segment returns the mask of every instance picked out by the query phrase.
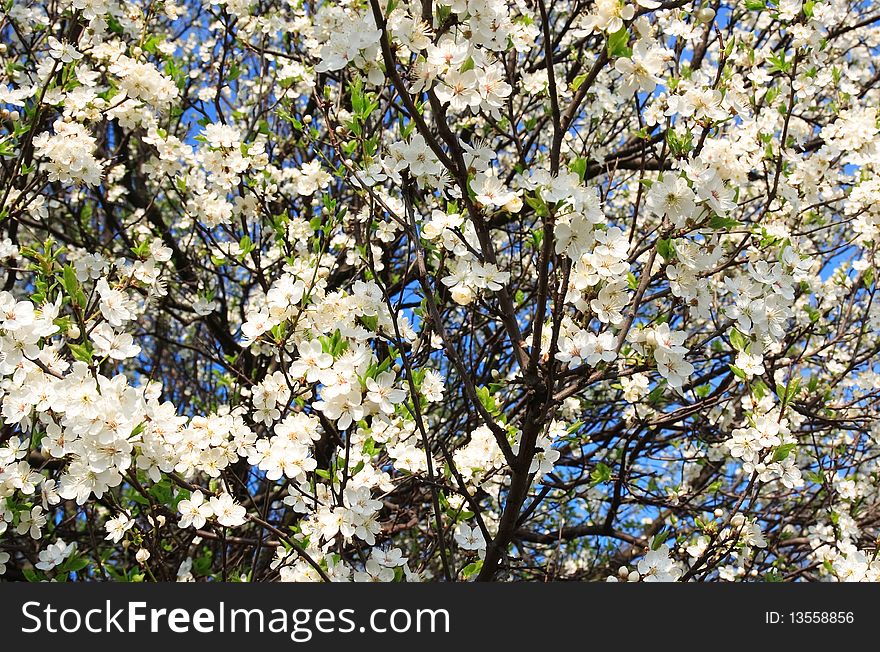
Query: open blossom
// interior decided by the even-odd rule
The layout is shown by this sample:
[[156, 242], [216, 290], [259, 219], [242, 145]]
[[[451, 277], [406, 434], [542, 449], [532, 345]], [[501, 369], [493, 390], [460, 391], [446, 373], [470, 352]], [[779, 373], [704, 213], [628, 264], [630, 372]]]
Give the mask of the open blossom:
[[514, 201], [517, 196], [515, 192], [506, 188], [502, 180], [498, 177], [497, 172], [491, 169], [487, 172], [480, 172], [471, 183], [471, 187], [476, 195], [476, 200], [482, 204], [491, 207], [499, 208], [509, 204]]
[[760, 354], [752, 355], [745, 352], [739, 352], [736, 358], [735, 365], [744, 372], [747, 378], [762, 374], [764, 370], [763, 363], [762, 365], [763, 358]]
[[134, 318], [134, 303], [123, 291], [112, 288], [104, 279], [100, 279], [97, 284], [96, 288], [100, 296], [100, 309], [103, 316], [111, 326], [119, 327]]
[[649, 380], [648, 376], [642, 373], [636, 373], [631, 376], [621, 379], [621, 383], [623, 388], [623, 396], [626, 401], [633, 403], [638, 401], [648, 393], [649, 385]]
[[293, 363], [289, 371], [292, 376], [297, 378], [305, 376], [306, 382], [314, 382], [318, 380], [320, 372], [331, 367], [334, 360], [332, 355], [323, 351], [322, 343], [318, 340], [313, 340], [300, 343], [297, 348], [299, 356]]
[[107, 531], [106, 539], [111, 541], [117, 543], [124, 537], [126, 532], [134, 526], [134, 522], [125, 512], [120, 514], [106, 522], [105, 527]]
[[638, 92], [651, 92], [664, 81], [660, 76], [664, 66], [663, 57], [658, 48], [645, 39], [640, 39], [635, 43], [631, 57], [618, 59], [615, 63], [615, 67], [622, 77], [621, 86], [621, 93], [626, 96]]
[[235, 527], [244, 523], [245, 519], [246, 511], [244, 507], [236, 503], [232, 497], [227, 493], [223, 493], [218, 497], [212, 497], [209, 502], [209, 506], [215, 518], [219, 524], [228, 527]]
[[95, 352], [100, 356], [107, 356], [115, 360], [123, 360], [137, 355], [141, 351], [140, 346], [134, 344], [132, 335], [125, 333], [120, 333], [114, 332], [113, 328], [105, 323], [99, 325], [91, 334], [91, 338], [95, 346]]
[[76, 548], [76, 543], [66, 543], [59, 538], [56, 542], [48, 546], [38, 554], [39, 561], [34, 565], [39, 569], [44, 571], [48, 571], [59, 565], [73, 553]]
[[64, 63], [70, 63], [82, 58], [83, 54], [76, 49], [71, 43], [60, 41], [53, 37], [49, 37], [49, 44], [51, 48], [50, 55]]
[[559, 351], [556, 355], [556, 359], [567, 364], [571, 369], [585, 364], [592, 367], [602, 362], [611, 362], [617, 357], [616, 340], [608, 330], [597, 335], [587, 331], [581, 331], [564, 339]]
[[406, 398], [407, 394], [404, 390], [394, 388], [395, 376], [393, 372], [383, 372], [374, 379], [371, 378], [366, 380], [367, 395], [367, 399], [378, 406], [381, 411], [387, 414], [392, 414], [394, 411], [394, 405], [401, 402]]
[[432, 370], [426, 370], [422, 385], [422, 392], [429, 402], [438, 402], [442, 400], [444, 392], [444, 379], [440, 374]]
[[175, 99], [178, 95], [178, 88], [172, 79], [160, 72], [154, 65], [135, 61], [127, 57], [120, 57], [111, 70], [120, 80], [121, 89], [129, 98], [141, 100], [148, 104], [156, 106], [163, 106]]
[[191, 526], [197, 529], [204, 527], [208, 519], [214, 516], [214, 512], [213, 508], [209, 503], [205, 501], [203, 493], [199, 490], [195, 490], [192, 494], [189, 499], [181, 500], [178, 504], [178, 510], [181, 515], [178, 525], [182, 528], [186, 528]]
[[479, 82], [478, 89], [481, 101], [481, 105], [496, 110], [500, 109], [503, 105], [504, 100], [512, 94], [512, 87], [504, 80], [503, 73], [503, 69], [499, 66], [493, 66], [480, 71], [478, 77]]
[[610, 323], [616, 325], [623, 321], [623, 315], [622, 310], [627, 304], [629, 299], [625, 285], [619, 283], [615, 284], [606, 284], [599, 292], [597, 298], [591, 301], [590, 306], [600, 321], [604, 323]]
[[309, 196], [328, 185], [332, 178], [330, 174], [323, 170], [319, 161], [312, 161], [305, 164], [299, 169], [293, 170], [291, 174], [293, 186], [300, 195]]
[[622, 0], [600, 0], [596, 4], [592, 14], [586, 20], [587, 24], [593, 29], [599, 31], [605, 31], [610, 34], [617, 32], [624, 27], [623, 21], [632, 19], [635, 13], [635, 8]]
[[463, 549], [471, 551], [476, 551], [485, 549], [486, 545], [485, 539], [481, 531], [478, 527], [472, 527], [464, 523], [459, 523], [456, 527], [454, 536], [456, 541]]
[[464, 72], [453, 70], [446, 75], [442, 83], [436, 87], [437, 96], [442, 102], [447, 103], [452, 111], [461, 111], [468, 108], [479, 106], [481, 100], [477, 75], [473, 68]]
[[50, 180], [65, 183], [81, 183], [93, 187], [100, 183], [104, 165], [95, 158], [96, 140], [83, 124], [59, 120], [53, 124], [54, 133], [44, 132], [35, 137], [33, 141], [35, 156], [47, 159], [46, 169]]
[[47, 522], [47, 517], [43, 514], [44, 508], [38, 505], [28, 512], [21, 512], [19, 524], [16, 530], [19, 534], [29, 533], [32, 539], [39, 539], [41, 535], [41, 531]]
[[686, 220], [695, 218], [695, 195], [684, 178], [670, 175], [666, 175], [662, 180], [653, 184], [647, 196], [647, 204], [657, 216], [668, 216], [675, 226], [682, 226]]
[[677, 562], [670, 558], [670, 550], [668, 545], [664, 543], [656, 549], [649, 550], [645, 555], [638, 563], [637, 568], [642, 577], [642, 581], [649, 582], [669, 582], [676, 581], [682, 576], [683, 572], [680, 566]]

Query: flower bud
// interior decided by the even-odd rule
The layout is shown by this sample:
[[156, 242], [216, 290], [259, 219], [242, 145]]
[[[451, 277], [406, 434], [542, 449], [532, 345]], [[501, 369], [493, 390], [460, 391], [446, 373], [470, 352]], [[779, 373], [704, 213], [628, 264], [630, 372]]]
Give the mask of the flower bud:
[[507, 211], [514, 214], [519, 212], [523, 206], [523, 201], [520, 196], [516, 196], [506, 203], [503, 208]]
[[706, 24], [711, 22], [715, 17], [716, 13], [713, 9], [708, 7], [700, 8], [696, 13], [696, 17], [699, 22]]
[[451, 289], [451, 295], [454, 301], [460, 305], [467, 305], [473, 301], [474, 297], [474, 293], [472, 289], [464, 285], [458, 284]]

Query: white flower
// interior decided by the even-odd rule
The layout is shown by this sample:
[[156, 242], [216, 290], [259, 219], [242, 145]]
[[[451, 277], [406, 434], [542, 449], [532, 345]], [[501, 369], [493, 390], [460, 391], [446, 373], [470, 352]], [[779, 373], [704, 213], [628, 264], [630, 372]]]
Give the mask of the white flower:
[[47, 571], [53, 569], [64, 561], [76, 548], [76, 543], [66, 544], [63, 540], [59, 539], [54, 543], [38, 553], [38, 561], [35, 566], [41, 570]]
[[101, 313], [111, 326], [119, 327], [134, 318], [134, 303], [121, 291], [110, 287], [106, 280], [102, 278], [96, 283], [96, 288], [101, 298], [100, 303], [100, 307]]
[[454, 539], [463, 549], [475, 551], [485, 550], [486, 546], [486, 542], [481, 530], [477, 527], [472, 528], [465, 523], [459, 523], [456, 527], [454, 533]]
[[479, 107], [481, 100], [476, 72], [473, 68], [464, 72], [453, 69], [443, 78], [443, 82], [436, 87], [436, 93], [441, 102], [449, 105], [450, 109], [457, 112], [472, 107]]
[[406, 559], [403, 555], [402, 550], [398, 548], [392, 548], [387, 550], [379, 549], [374, 549], [371, 556], [371, 559], [382, 566], [391, 567], [401, 566], [406, 564]]
[[131, 335], [127, 333], [116, 333], [108, 323], [101, 323], [91, 332], [90, 336], [95, 346], [95, 353], [99, 356], [107, 356], [115, 360], [124, 360], [138, 355], [141, 350], [140, 346], [133, 344], [133, 339]]
[[422, 383], [421, 391], [428, 402], [438, 402], [442, 400], [445, 389], [444, 383], [444, 379], [441, 374], [433, 370], [426, 370]]
[[53, 125], [54, 133], [42, 132], [33, 139], [35, 157], [45, 159], [44, 168], [48, 174], [48, 180], [64, 183], [82, 183], [89, 186], [97, 186], [101, 181], [103, 166], [93, 155], [98, 141], [87, 131], [85, 126], [75, 122], [69, 122], [59, 119]]
[[297, 346], [299, 357], [293, 361], [288, 372], [292, 377], [297, 378], [305, 377], [307, 382], [312, 383], [317, 381], [321, 371], [329, 368], [333, 365], [334, 359], [332, 355], [324, 352], [320, 340], [315, 340], [300, 342]]
[[24, 511], [20, 513], [20, 522], [16, 529], [18, 534], [22, 534], [29, 533], [32, 539], [39, 539], [41, 535], [41, 529], [47, 522], [47, 517], [43, 514], [44, 508], [38, 505], [34, 507], [29, 511]]
[[615, 61], [615, 68], [622, 74], [622, 81], [620, 91], [622, 95], [628, 96], [638, 92], [652, 92], [658, 84], [664, 82], [660, 76], [663, 66], [663, 59], [658, 48], [646, 39], [640, 39], [635, 44], [630, 58], [620, 58]]
[[673, 582], [678, 580], [683, 573], [680, 565], [669, 557], [669, 546], [664, 543], [659, 546], [656, 550], [649, 550], [643, 558], [637, 563], [638, 572], [642, 575], [642, 581], [649, 582]]
[[195, 490], [188, 499], [181, 500], [178, 504], [178, 510], [181, 514], [181, 518], [178, 522], [178, 526], [182, 528], [187, 528], [191, 526], [197, 529], [203, 528], [207, 519], [214, 516], [213, 507], [208, 503], [204, 503], [204, 494], [199, 490]]
[[323, 170], [319, 161], [313, 161], [303, 165], [300, 169], [293, 170], [291, 175], [296, 192], [301, 195], [306, 196], [312, 195], [319, 190], [326, 187], [332, 179], [331, 175]]
[[55, 38], [50, 36], [48, 40], [51, 50], [50, 55], [64, 63], [70, 63], [82, 58], [83, 54], [77, 51], [73, 45], [67, 42], [60, 42]]
[[381, 411], [389, 415], [394, 413], [394, 405], [403, 402], [406, 398], [407, 394], [405, 390], [393, 388], [396, 378], [394, 372], [387, 371], [381, 373], [374, 379], [370, 378], [366, 380], [367, 395], [367, 399], [378, 406]]
[[210, 507], [217, 521], [222, 525], [228, 527], [235, 527], [243, 524], [246, 520], [246, 509], [235, 502], [231, 495], [225, 493], [218, 497], [212, 497], [209, 502]]
[[487, 172], [478, 172], [469, 185], [475, 194], [476, 201], [485, 206], [497, 208], [500, 208], [511, 202], [517, 197], [517, 193], [508, 189], [497, 175], [497, 171], [491, 167]]
[[118, 543], [125, 535], [125, 533], [133, 527], [135, 522], [125, 513], [121, 513], [116, 516], [106, 521], [105, 528], [107, 532], [106, 539], [114, 543]]
[[764, 373], [763, 360], [763, 356], [760, 354], [753, 355], [745, 352], [739, 352], [735, 361], [735, 366], [742, 370], [748, 378]]

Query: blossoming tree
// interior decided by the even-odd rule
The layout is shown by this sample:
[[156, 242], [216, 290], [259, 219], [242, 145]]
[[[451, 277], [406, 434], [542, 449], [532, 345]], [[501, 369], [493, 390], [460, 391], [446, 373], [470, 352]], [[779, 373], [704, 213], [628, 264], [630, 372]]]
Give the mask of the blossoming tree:
[[878, 578], [880, 414], [880, 303], [875, 299], [880, 231], [880, 9], [869, 0], [211, 0], [8, 0], [0, 14], [0, 400], [0, 576], [6, 579], [216, 580], [873, 580]]

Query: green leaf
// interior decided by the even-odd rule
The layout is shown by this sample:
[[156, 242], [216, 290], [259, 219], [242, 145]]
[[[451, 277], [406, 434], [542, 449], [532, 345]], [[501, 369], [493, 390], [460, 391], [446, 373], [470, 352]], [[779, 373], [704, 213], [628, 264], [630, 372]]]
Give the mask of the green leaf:
[[800, 389], [800, 380], [796, 377], [787, 385], [777, 384], [776, 389], [776, 393], [783, 406], [790, 404], [798, 394]]
[[79, 307], [85, 307], [86, 303], [86, 298], [81, 288], [72, 265], [66, 265], [63, 270], [63, 285], [66, 293]]
[[627, 282], [629, 289], [634, 290], [638, 289], [638, 281], [636, 277], [632, 272], [627, 272]]
[[741, 226], [743, 224], [734, 218], [724, 217], [714, 214], [709, 221], [709, 227], [716, 230], [727, 230]]
[[662, 379], [655, 388], [650, 391], [647, 397], [648, 403], [652, 405], [657, 405], [660, 401], [664, 394], [668, 382], [664, 379]]
[[657, 251], [666, 261], [672, 260], [676, 256], [674, 244], [672, 239], [660, 239], [657, 244]]
[[85, 557], [70, 557], [58, 568], [58, 572], [61, 573], [77, 572], [87, 567], [90, 563], [89, 559]]
[[673, 128], [667, 131], [666, 140], [674, 157], [680, 157], [688, 153], [694, 148], [693, 141], [693, 134], [691, 130], [687, 129], [684, 134], [679, 135]]
[[752, 383], [751, 388], [754, 395], [759, 401], [763, 399], [768, 393], [769, 389], [763, 381], [759, 380]]
[[468, 578], [478, 573], [481, 569], [483, 564], [483, 560], [480, 560], [469, 564], [462, 569], [461, 573], [463, 578]]
[[773, 457], [773, 462], [779, 462], [786, 459], [793, 450], [797, 447], [797, 443], [788, 443], [790, 444], [779, 445], [775, 450]]
[[775, 55], [768, 57], [768, 61], [771, 65], [771, 70], [780, 72], [787, 73], [791, 70], [793, 64], [791, 60], [787, 60], [784, 49], [779, 55]]
[[621, 57], [628, 57], [632, 54], [632, 50], [627, 46], [630, 39], [630, 32], [624, 27], [618, 31], [608, 36], [607, 51], [610, 58]]
[[806, 475], [811, 482], [818, 484], [824, 484], [825, 480], [824, 473], [821, 469], [818, 472], [808, 471]]
[[570, 171], [578, 175], [579, 178], [583, 181], [587, 168], [587, 159], [583, 157], [577, 157], [569, 166]]
[[746, 380], [746, 375], [744, 371], [740, 368], [734, 365], [729, 365], [731, 372], [737, 377], [743, 380]]
[[364, 326], [368, 330], [372, 332], [376, 332], [378, 327], [378, 315], [363, 315], [357, 318]]
[[544, 238], [544, 231], [542, 227], [538, 229], [534, 229], [531, 234], [531, 244], [534, 249], [540, 249], [542, 243]]
[[742, 352], [745, 352], [750, 343], [748, 338], [735, 328], [731, 328], [729, 335], [731, 343], [735, 350]]
[[596, 466], [590, 474], [591, 481], [594, 486], [606, 482], [610, 480], [612, 472], [610, 467], [602, 462], [598, 462]]
[[40, 582], [45, 579], [44, 575], [39, 571], [32, 568], [23, 568], [22, 573], [28, 582]]
[[67, 346], [76, 360], [85, 362], [90, 364], [93, 360], [93, 354], [91, 346], [88, 342], [81, 344], [74, 344], [68, 342]]
[[545, 217], [550, 214], [548, 208], [541, 196], [537, 194], [533, 196], [529, 194], [525, 196], [526, 203], [532, 208], [539, 217]]
[[477, 387], [476, 391], [479, 401], [488, 413], [494, 416], [500, 411], [493, 395], [488, 387]]
[[663, 527], [653, 538], [651, 544], [651, 549], [656, 551], [666, 540], [670, 534], [669, 528]]
[[158, 483], [157, 483], [150, 487], [149, 492], [158, 502], [164, 505], [171, 503], [173, 497], [170, 480], [164, 480]]

